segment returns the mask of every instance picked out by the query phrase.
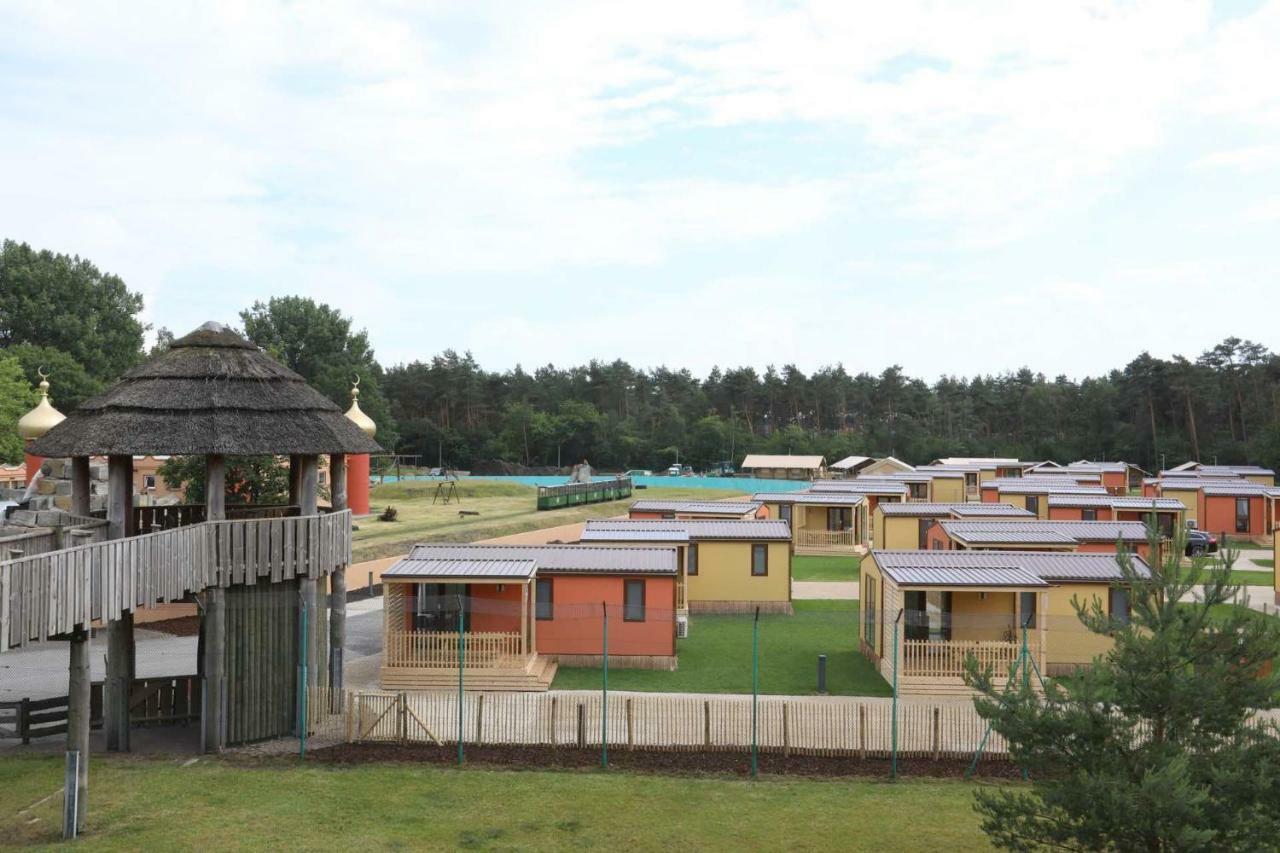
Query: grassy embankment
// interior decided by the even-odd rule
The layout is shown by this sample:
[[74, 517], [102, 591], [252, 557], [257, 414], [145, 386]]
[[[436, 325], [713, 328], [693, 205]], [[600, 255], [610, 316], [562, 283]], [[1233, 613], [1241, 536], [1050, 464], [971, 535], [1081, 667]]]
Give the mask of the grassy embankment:
[[[742, 495], [740, 492], [683, 487], [653, 488], [634, 492], [630, 499], [545, 511], [536, 509], [536, 488], [520, 484], [476, 479], [459, 481], [456, 490], [461, 502], [432, 503], [438, 483], [430, 481], [413, 481], [375, 486], [371, 498], [372, 517], [359, 521], [353, 544], [354, 560], [359, 561], [401, 555], [415, 543], [449, 541], [468, 542], [601, 518], [624, 515], [632, 502], [641, 498], [715, 500]], [[389, 504], [399, 512], [396, 522], [377, 521], [377, 515]], [[459, 516], [460, 510], [479, 514]]]
[[[696, 850], [897, 850], [929, 848], [962, 851], [990, 849], [973, 808], [974, 785], [953, 781], [884, 782], [766, 777], [757, 782], [713, 776], [663, 776], [612, 771], [554, 771], [458, 770], [411, 764], [300, 767], [284, 761], [249, 767], [203, 759], [188, 767], [180, 760], [95, 756], [91, 765], [89, 830], [74, 849], [133, 850], [565, 849]], [[22, 756], [0, 761], [0, 830], [6, 844], [60, 846], [62, 757]]]

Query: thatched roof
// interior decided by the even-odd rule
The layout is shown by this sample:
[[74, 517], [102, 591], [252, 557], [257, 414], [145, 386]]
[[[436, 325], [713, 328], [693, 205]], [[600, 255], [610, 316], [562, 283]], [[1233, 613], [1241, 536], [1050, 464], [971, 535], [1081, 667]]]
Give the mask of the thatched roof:
[[172, 343], [168, 349], [129, 371], [106, 392], [81, 404], [73, 413], [30, 446], [30, 453], [46, 457], [116, 454], [303, 454], [379, 452], [382, 448], [344, 416], [340, 409], [294, 373], [227, 328], [215, 323], [208, 323]]

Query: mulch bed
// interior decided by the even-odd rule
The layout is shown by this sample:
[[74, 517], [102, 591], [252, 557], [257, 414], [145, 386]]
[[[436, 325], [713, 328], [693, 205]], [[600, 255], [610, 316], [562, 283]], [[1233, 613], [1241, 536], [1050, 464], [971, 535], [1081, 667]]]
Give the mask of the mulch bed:
[[[670, 774], [703, 774], [749, 777], [751, 756], [746, 752], [712, 752], [613, 749], [609, 750], [609, 765], [612, 769]], [[473, 745], [465, 746], [465, 766], [534, 769], [584, 770], [600, 768], [600, 750], [563, 747]], [[370, 743], [339, 745], [308, 751], [307, 760], [342, 765], [394, 762], [456, 765], [456, 745]], [[814, 777], [852, 777], [888, 779], [892, 762], [884, 758], [859, 759], [855, 756], [784, 755], [773, 752], [759, 754], [760, 774]], [[899, 758], [898, 769], [900, 777], [963, 778], [972, 758]], [[985, 779], [1021, 779], [1019, 768], [1000, 757], [981, 760], [974, 776]]]

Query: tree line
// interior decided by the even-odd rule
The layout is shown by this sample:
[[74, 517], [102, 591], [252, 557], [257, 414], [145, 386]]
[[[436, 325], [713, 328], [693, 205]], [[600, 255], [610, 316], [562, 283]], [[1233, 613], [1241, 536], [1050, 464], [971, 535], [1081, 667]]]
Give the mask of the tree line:
[[[1163, 359], [1144, 353], [1102, 377], [1052, 377], [1024, 368], [1002, 374], [923, 381], [892, 365], [875, 373], [834, 364], [807, 374], [794, 365], [716, 368], [700, 378], [687, 369], [637, 367], [621, 360], [566, 367], [486, 369], [470, 354], [447, 350], [428, 359], [382, 367], [367, 336], [337, 310], [304, 297], [283, 297], [255, 303], [238, 312], [242, 332], [346, 409], [353, 377], [361, 378], [361, 405], [378, 425], [378, 440], [389, 450], [422, 456], [424, 463], [471, 469], [499, 459], [532, 467], [566, 465], [587, 458], [599, 469], [662, 468], [677, 461], [703, 468], [724, 460], [736, 464], [748, 452], [820, 454], [833, 461], [847, 455], [896, 456], [915, 463], [950, 455], [995, 455], [1034, 459], [1123, 459], [1152, 470], [1187, 459], [1280, 466], [1280, 357], [1261, 344], [1232, 337], [1201, 354]], [[40, 365], [53, 374], [55, 401], [65, 412], [107, 385], [146, 355], [141, 295], [87, 261], [5, 240], [0, 257], [0, 376], [21, 374], [34, 386]], [[166, 346], [173, 335], [160, 328], [155, 346]], [[12, 458], [17, 445], [0, 442], [0, 453]], [[15, 418], [13, 405], [0, 409], [0, 419]]]

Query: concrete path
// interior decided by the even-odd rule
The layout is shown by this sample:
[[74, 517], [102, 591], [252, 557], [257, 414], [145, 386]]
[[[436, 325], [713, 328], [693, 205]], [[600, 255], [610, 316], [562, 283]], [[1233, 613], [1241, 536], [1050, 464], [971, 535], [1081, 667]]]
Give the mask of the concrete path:
[[792, 600], [857, 600], [859, 596], [859, 582], [850, 582], [792, 581]]

